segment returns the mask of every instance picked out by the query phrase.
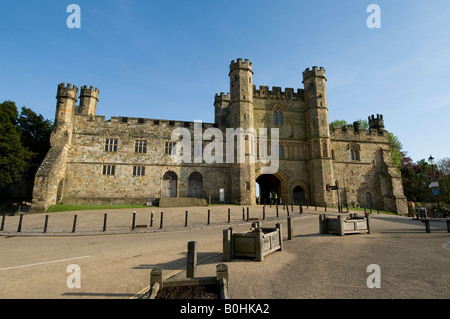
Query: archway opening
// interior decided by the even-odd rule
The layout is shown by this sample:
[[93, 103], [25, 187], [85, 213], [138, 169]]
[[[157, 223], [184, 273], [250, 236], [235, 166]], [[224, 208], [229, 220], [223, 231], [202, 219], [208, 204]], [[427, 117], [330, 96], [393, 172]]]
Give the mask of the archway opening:
[[167, 171], [163, 176], [162, 191], [162, 197], [177, 197], [177, 184], [178, 178], [175, 172], [171, 171]]
[[283, 194], [281, 194], [281, 183], [279, 179], [274, 175], [269, 174], [265, 174], [260, 176], [256, 180], [256, 182], [259, 186], [259, 194], [257, 194], [260, 198], [260, 204], [270, 204], [270, 203], [274, 204], [277, 197], [279, 204], [280, 200]]
[[301, 186], [297, 185], [293, 190], [293, 200], [295, 204], [305, 204], [305, 194], [304, 190]]
[[203, 181], [202, 175], [198, 172], [194, 172], [190, 174], [188, 184], [188, 195], [189, 197], [200, 198], [202, 197], [202, 179]]

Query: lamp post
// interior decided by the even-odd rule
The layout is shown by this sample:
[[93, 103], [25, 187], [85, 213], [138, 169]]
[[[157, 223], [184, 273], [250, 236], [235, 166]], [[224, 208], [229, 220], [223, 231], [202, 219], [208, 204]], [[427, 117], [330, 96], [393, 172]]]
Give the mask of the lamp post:
[[[431, 173], [430, 179], [433, 186], [432, 189], [433, 195], [439, 196], [438, 195], [439, 189], [437, 188], [437, 193], [435, 193], [434, 189], [439, 186], [438, 185], [437, 182], [435, 184], [435, 179], [436, 181], [437, 177], [434, 171], [434, 161], [433, 163], [434, 158], [430, 155], [430, 156], [428, 159], [428, 161], [431, 167], [432, 172]], [[437, 198], [437, 205], [439, 211], [439, 198]]]

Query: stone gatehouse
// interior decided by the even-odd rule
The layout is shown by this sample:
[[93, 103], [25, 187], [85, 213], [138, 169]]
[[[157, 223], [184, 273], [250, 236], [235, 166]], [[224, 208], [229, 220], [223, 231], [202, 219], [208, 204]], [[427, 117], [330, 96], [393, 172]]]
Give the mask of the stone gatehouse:
[[[201, 129], [217, 128], [225, 132], [226, 128], [279, 128], [279, 169], [274, 174], [261, 174], [261, 164], [250, 161], [239, 163], [174, 162], [171, 154], [179, 141], [171, 139], [174, 128], [186, 128], [194, 135], [195, 122], [119, 116], [108, 119], [96, 114], [100, 91], [96, 88], [84, 86], [79, 89], [74, 84], [58, 84], [55, 126], [51, 139], [51, 148], [36, 175], [33, 196], [32, 211], [42, 211], [57, 203], [78, 203], [145, 204], [146, 198], [181, 197], [193, 197], [209, 199], [218, 203], [221, 189], [226, 203], [254, 206], [259, 195], [261, 202], [268, 199], [270, 192], [275, 192], [284, 202], [336, 205], [340, 203], [384, 209], [404, 214], [408, 211], [400, 177], [392, 162], [382, 115], [369, 116], [370, 130], [360, 130], [358, 123], [329, 132], [325, 69], [314, 67], [303, 72], [303, 89], [298, 89], [261, 86], [257, 88], [253, 83], [253, 64], [247, 60], [238, 59], [230, 63], [230, 84], [229, 93], [216, 94], [214, 99], [215, 123], [202, 123]], [[328, 187], [338, 185], [337, 191]]]

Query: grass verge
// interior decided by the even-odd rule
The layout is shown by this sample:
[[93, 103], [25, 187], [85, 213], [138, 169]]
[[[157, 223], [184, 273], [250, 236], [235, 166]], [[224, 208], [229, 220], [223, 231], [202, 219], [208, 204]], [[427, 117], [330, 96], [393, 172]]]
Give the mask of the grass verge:
[[59, 205], [54, 205], [49, 207], [46, 212], [59, 212], [70, 211], [91, 210], [109, 210], [114, 209], [135, 208], [144, 208], [147, 206], [145, 205], [85, 205], [63, 204], [57, 204]]

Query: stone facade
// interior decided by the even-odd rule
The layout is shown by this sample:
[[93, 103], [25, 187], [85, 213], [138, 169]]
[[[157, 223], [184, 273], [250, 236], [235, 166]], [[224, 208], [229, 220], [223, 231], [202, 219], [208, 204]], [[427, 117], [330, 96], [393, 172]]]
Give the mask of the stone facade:
[[[279, 128], [279, 170], [273, 174], [261, 174], [261, 163], [250, 160], [253, 155], [247, 149], [243, 163], [209, 163], [198, 161], [176, 163], [170, 155], [171, 149], [180, 141], [171, 139], [175, 128], [187, 129], [194, 141], [197, 123], [144, 118], [113, 117], [109, 120], [96, 114], [99, 89], [85, 86], [81, 88], [77, 106], [78, 88], [70, 84], [58, 85], [55, 128], [51, 138], [52, 147], [36, 175], [32, 211], [42, 211], [55, 203], [146, 203], [146, 198], [177, 197], [199, 197], [218, 202], [220, 189], [224, 190], [225, 202], [243, 205], [254, 205], [257, 199], [256, 186], [258, 182], [262, 202], [268, 199], [269, 191], [276, 192], [282, 201], [333, 206], [339, 202], [353, 206], [363, 206], [395, 211], [402, 215], [408, 212], [400, 178], [390, 156], [387, 133], [384, 128], [382, 115], [369, 117], [370, 131], [361, 131], [357, 123], [329, 132], [325, 69], [314, 67], [303, 72], [303, 89], [257, 87], [253, 85], [253, 64], [247, 60], [238, 59], [230, 64], [230, 93], [216, 94], [214, 101], [215, 123], [201, 123], [202, 133], [209, 128], [219, 128], [226, 137], [226, 128], [261, 129]], [[330, 190], [329, 186], [338, 185], [338, 190]]]

